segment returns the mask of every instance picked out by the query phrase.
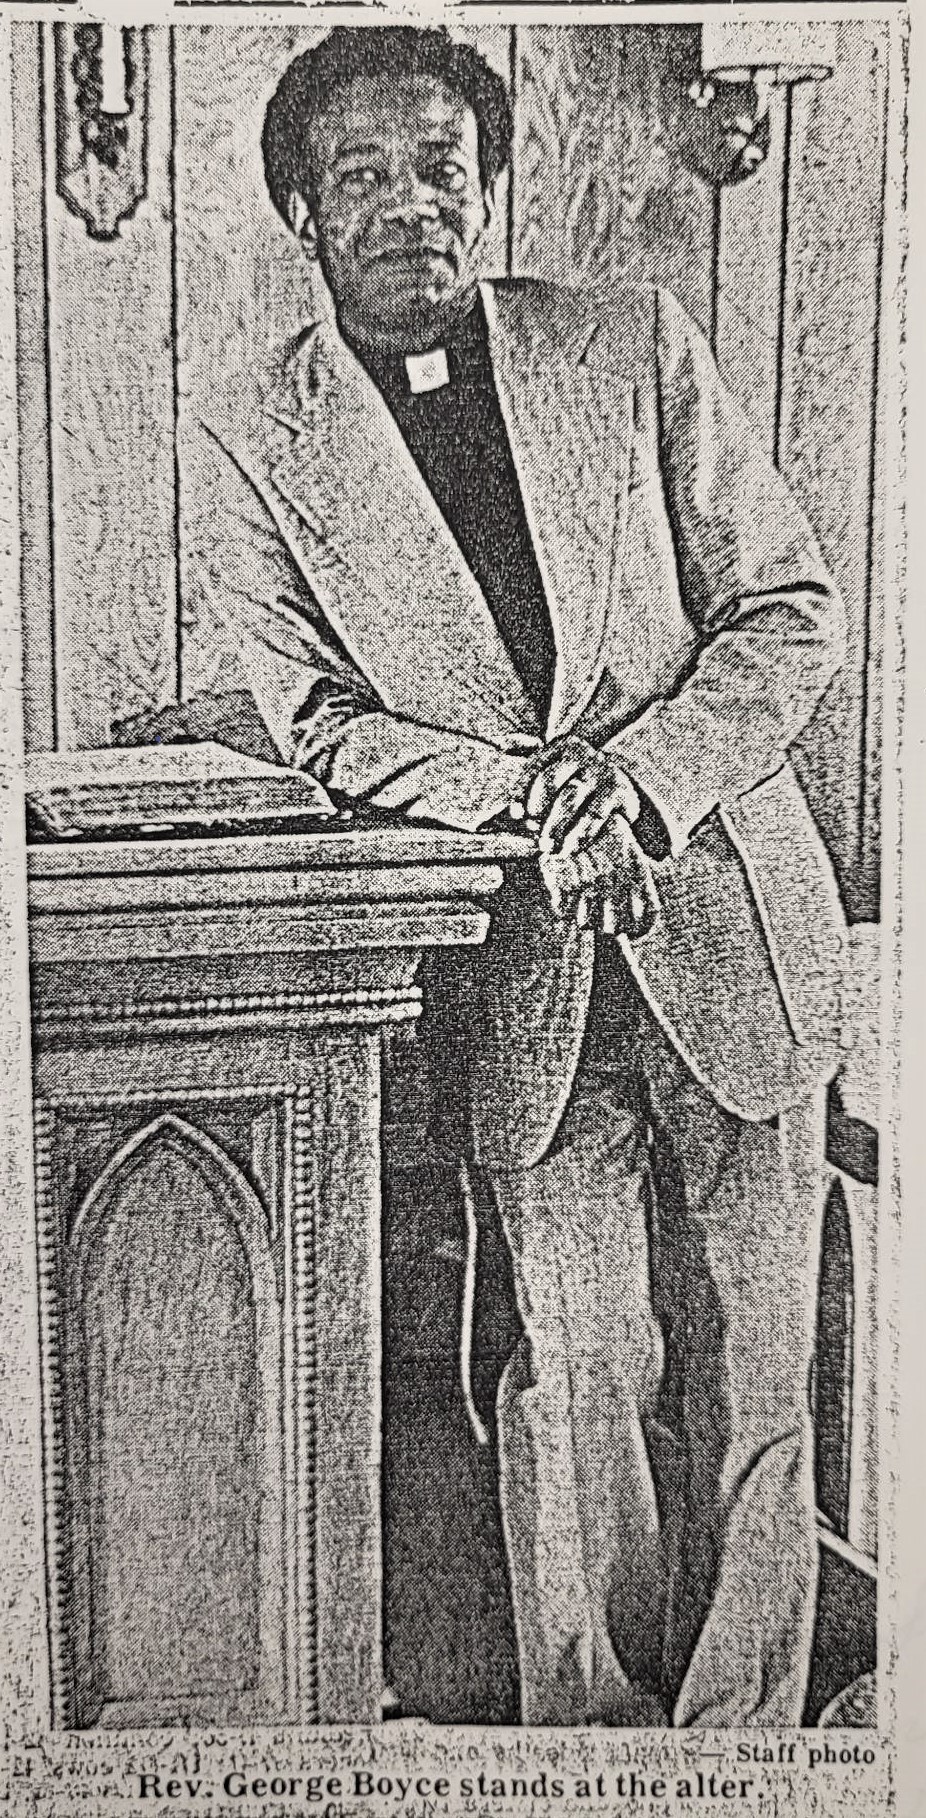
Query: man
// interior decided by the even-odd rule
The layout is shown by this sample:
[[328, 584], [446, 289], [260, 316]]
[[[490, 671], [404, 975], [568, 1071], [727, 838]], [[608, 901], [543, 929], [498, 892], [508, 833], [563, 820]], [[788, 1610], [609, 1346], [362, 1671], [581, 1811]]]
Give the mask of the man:
[[538, 830], [539, 867], [515, 867], [485, 954], [457, 1000], [467, 1053], [471, 1160], [494, 1197], [511, 1248], [525, 1338], [498, 1396], [501, 1490], [527, 1722], [787, 1725], [801, 1721], [815, 1600], [816, 1553], [808, 1403], [821, 1091], [837, 1057], [841, 915], [834, 880], [786, 755], [841, 660], [842, 610], [805, 521], [722, 386], [704, 340], [668, 294], [633, 288], [600, 303], [538, 284], [477, 282], [512, 130], [504, 85], [475, 54], [436, 30], [338, 29], [288, 68], [267, 110], [263, 147], [271, 199], [324, 277], [331, 305], [262, 371], [236, 378], [203, 427], [204, 514], [196, 537], [208, 592], [239, 648], [258, 707], [284, 758], [356, 801], [464, 828], [524, 822]]

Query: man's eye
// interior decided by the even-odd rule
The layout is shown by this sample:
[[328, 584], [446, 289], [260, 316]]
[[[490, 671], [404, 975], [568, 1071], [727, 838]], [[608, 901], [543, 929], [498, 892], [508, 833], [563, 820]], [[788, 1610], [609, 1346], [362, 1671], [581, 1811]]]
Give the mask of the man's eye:
[[467, 173], [464, 167], [453, 160], [443, 160], [429, 168], [423, 173], [427, 182], [436, 187], [452, 193], [459, 193], [467, 187]]
[[349, 195], [359, 195], [367, 193], [376, 187], [379, 181], [379, 173], [372, 166], [359, 166], [342, 171], [338, 179], [340, 188]]

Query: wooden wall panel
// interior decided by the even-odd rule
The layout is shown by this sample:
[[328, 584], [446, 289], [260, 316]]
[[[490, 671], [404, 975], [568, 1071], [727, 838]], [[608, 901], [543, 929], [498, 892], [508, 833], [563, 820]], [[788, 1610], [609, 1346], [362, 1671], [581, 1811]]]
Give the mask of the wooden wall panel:
[[[862, 729], [862, 799], [855, 872], [860, 909], [868, 918], [879, 919], [881, 896], [882, 802], [884, 739], [887, 731], [889, 775], [898, 731], [895, 704], [885, 696], [885, 681], [895, 671], [902, 627], [887, 622], [887, 602], [899, 599], [898, 581], [901, 551], [892, 547], [891, 527], [898, 521], [903, 484], [903, 455], [897, 437], [902, 410], [902, 277], [899, 222], [887, 218], [880, 223], [880, 277], [875, 368], [874, 436], [871, 469], [871, 510], [868, 599], [864, 627], [864, 717]], [[886, 49], [884, 155], [881, 182], [885, 216], [889, 214], [889, 198], [897, 206], [902, 188], [903, 136], [906, 124], [902, 104], [904, 50], [898, 39]], [[896, 838], [893, 807], [887, 804], [888, 838]]]
[[[230, 1212], [196, 1162], [173, 1141], [156, 1143], [117, 1187], [75, 1283], [75, 1311], [84, 1336], [88, 1431], [75, 1489], [90, 1497], [97, 1552], [90, 1594], [94, 1628], [91, 1643], [103, 1701], [128, 1705], [135, 1716], [156, 1700], [195, 1699], [218, 1684], [240, 1693], [259, 1678], [259, 1509], [261, 1469], [253, 1281], [245, 1248]], [[190, 1507], [202, 1512], [193, 1529], [188, 1518]]]
[[112, 242], [91, 239], [83, 222], [69, 212], [55, 190], [53, 148], [53, 60], [49, 26], [46, 44], [46, 130], [52, 496], [54, 501], [54, 594], [59, 746], [68, 747], [106, 743], [112, 716], [157, 701], [169, 686], [174, 664], [175, 602], [174, 379], [171, 355], [170, 87], [167, 31], [151, 31], [151, 89], [148, 195]]
[[42, 1328], [49, 1336], [45, 1439], [49, 1461], [49, 1592], [55, 1722], [66, 1727], [147, 1728], [164, 1724], [275, 1721], [285, 1714], [285, 1538], [280, 1375], [283, 1339], [281, 1226], [286, 1188], [278, 1172], [269, 1183], [253, 1165], [257, 1133], [277, 1123], [268, 1100], [223, 1098], [195, 1106], [155, 1090], [153, 1099], [99, 1104], [73, 1097], [65, 1109], [36, 1101], [45, 1159], [38, 1175]]
[[25, 727], [29, 749], [55, 749], [56, 735], [54, 602], [52, 584], [52, 516], [47, 375], [47, 284], [42, 53], [41, 31], [33, 24], [19, 21], [12, 26], [13, 133], [13, 193], [16, 225], [15, 264], [19, 446], [20, 576], [23, 646], [23, 686]]
[[786, 94], [777, 90], [772, 96], [770, 111], [770, 146], [766, 162], [752, 178], [723, 192], [720, 199], [719, 233], [715, 279], [715, 348], [720, 369], [735, 398], [741, 403], [754, 424], [763, 448], [774, 457], [777, 431], [785, 176], [790, 110]]
[[884, 24], [858, 19], [839, 27], [835, 71], [827, 81], [798, 89], [794, 95], [790, 151], [778, 460], [807, 509], [844, 597], [850, 622], [847, 660], [798, 749], [798, 766], [842, 878], [850, 912], [869, 913], [874, 906], [859, 895], [856, 867], [864, 788], [862, 775], [866, 685], [866, 620], [870, 577], [875, 390], [881, 237], [887, 34]]
[[517, 28], [515, 66], [516, 134], [513, 181], [512, 270], [565, 283], [603, 287], [623, 277], [649, 279], [668, 285], [705, 329], [709, 328], [712, 308], [713, 202], [709, 192], [673, 158], [662, 132], [659, 87], [676, 61], [688, 54], [697, 68], [696, 34], [686, 27], [654, 31], [635, 27], [543, 27]]
[[[859, 913], [870, 919], [879, 919], [881, 896], [882, 800], [885, 721], [885, 674], [891, 675], [892, 652], [898, 647], [886, 622], [885, 605], [896, 571], [896, 557], [889, 546], [890, 492], [900, 470], [897, 454], [892, 467], [888, 459], [889, 440], [896, 425], [890, 418], [899, 396], [901, 380], [886, 369], [899, 340], [898, 325], [885, 322], [891, 292], [885, 291], [881, 299], [875, 389], [874, 436], [867, 605], [864, 616], [860, 674], [862, 687], [861, 766], [862, 800], [858, 819], [854, 877]], [[894, 738], [893, 724], [888, 721], [888, 738]]]

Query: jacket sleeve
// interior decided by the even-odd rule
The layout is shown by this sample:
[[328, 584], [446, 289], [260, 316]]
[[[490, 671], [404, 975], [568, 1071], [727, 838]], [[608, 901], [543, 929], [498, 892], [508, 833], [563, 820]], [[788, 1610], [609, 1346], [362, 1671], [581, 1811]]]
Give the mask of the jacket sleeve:
[[640, 718], [612, 737], [607, 746], [662, 818], [673, 854], [681, 851], [697, 826], [719, 803], [730, 803], [782, 766], [788, 745], [807, 723], [844, 656], [844, 609], [807, 523], [776, 468], [758, 446], [755, 432], [724, 388], [705, 339], [669, 294], [657, 292], [657, 367], [659, 394], [659, 460], [676, 553], [683, 604], [701, 633], [696, 660], [676, 691], [653, 701]]
[[196, 584], [233, 649], [264, 721], [285, 763], [310, 771], [320, 782], [359, 802], [472, 831], [495, 817], [523, 790], [528, 760], [472, 737], [419, 723], [389, 712], [371, 684], [340, 646], [247, 466], [209, 429], [202, 429], [197, 442], [199, 512], [191, 524], [189, 537]]

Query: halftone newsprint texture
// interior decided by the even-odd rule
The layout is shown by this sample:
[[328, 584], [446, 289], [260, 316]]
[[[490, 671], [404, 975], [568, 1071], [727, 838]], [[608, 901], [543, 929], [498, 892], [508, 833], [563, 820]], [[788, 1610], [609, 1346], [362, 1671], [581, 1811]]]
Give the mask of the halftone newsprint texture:
[[897, 1300], [916, 1259], [901, 1246], [898, 1135], [907, 12], [892, 4], [395, 8], [222, 0], [127, 9], [22, 3], [1, 9], [4, 1055], [0, 1372], [2, 1807], [18, 1817], [351, 1818], [705, 1818], [926, 1812], [926, 1777], [897, 1776], [922, 1727], [902, 1675], [922, 1623], [898, 1567]]

